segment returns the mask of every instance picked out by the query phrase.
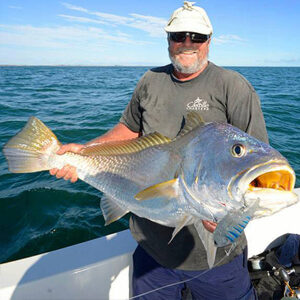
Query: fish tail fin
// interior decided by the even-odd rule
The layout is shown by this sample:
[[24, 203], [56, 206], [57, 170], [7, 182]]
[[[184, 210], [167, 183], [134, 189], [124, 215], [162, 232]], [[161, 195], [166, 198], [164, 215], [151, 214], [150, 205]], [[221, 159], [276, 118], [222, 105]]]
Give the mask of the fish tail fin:
[[28, 173], [46, 170], [48, 170], [52, 167], [49, 164], [49, 156], [54, 155], [61, 145], [54, 134], [45, 124], [35, 117], [31, 117], [22, 130], [5, 144], [3, 151], [8, 163], [9, 170], [14, 173]]

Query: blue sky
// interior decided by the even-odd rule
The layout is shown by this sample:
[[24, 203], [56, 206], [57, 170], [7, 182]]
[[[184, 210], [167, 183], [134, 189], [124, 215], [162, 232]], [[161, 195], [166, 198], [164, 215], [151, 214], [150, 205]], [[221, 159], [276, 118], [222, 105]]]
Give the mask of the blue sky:
[[[184, 1], [170, 0], [146, 0], [111, 0], [107, 1], [99, 0], [67, 0], [63, 1], [53, 0], [0, 0], [0, 64], [43, 65], [146, 65], [155, 66], [169, 63], [167, 48], [166, 35], [163, 28], [173, 11], [182, 5]], [[300, 66], [300, 0], [226, 0], [202, 0], [195, 3], [204, 8], [207, 12], [214, 28], [214, 32], [210, 50], [210, 60], [221, 66]]]

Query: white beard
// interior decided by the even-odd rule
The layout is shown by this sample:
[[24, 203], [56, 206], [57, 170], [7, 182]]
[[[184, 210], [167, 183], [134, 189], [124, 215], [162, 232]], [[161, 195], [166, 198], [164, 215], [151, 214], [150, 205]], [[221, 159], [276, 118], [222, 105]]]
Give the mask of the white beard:
[[184, 74], [191, 74], [195, 73], [199, 71], [206, 65], [208, 61], [208, 57], [206, 55], [204, 59], [197, 59], [192, 65], [188, 66], [183, 66], [175, 56], [175, 53], [172, 57], [169, 50], [169, 57], [172, 63], [172, 64], [177, 71]]

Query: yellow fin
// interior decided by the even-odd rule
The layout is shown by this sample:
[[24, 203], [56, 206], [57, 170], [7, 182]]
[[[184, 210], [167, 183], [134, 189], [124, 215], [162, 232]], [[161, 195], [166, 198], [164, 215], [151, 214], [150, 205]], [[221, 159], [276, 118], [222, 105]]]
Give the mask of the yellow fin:
[[195, 112], [190, 112], [187, 115], [186, 119], [185, 117], [185, 124], [179, 135], [180, 136], [185, 135], [186, 133], [190, 131], [196, 127], [200, 125], [204, 125], [205, 123], [203, 119], [200, 115], [199, 113]]
[[106, 156], [113, 155], [126, 154], [138, 152], [142, 150], [153, 146], [165, 144], [170, 143], [172, 140], [160, 134], [155, 132], [151, 134], [135, 139], [121, 141], [104, 143], [83, 148], [80, 154], [85, 156], [96, 155]]
[[135, 199], [139, 201], [147, 200], [155, 198], [162, 197], [169, 199], [176, 197], [177, 197], [177, 187], [178, 179], [176, 178], [171, 180], [154, 185], [147, 188], [135, 195]]

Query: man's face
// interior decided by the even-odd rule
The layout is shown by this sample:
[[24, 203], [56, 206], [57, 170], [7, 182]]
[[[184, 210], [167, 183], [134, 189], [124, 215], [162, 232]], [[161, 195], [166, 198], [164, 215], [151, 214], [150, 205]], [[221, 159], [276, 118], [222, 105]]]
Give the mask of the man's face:
[[193, 43], [188, 35], [184, 42], [175, 42], [168, 38], [169, 48], [169, 56], [171, 60], [174, 67], [178, 72], [186, 74], [191, 74], [195, 73], [203, 68], [207, 63], [210, 39], [203, 43]]

